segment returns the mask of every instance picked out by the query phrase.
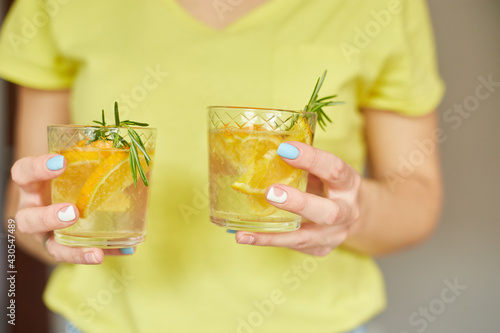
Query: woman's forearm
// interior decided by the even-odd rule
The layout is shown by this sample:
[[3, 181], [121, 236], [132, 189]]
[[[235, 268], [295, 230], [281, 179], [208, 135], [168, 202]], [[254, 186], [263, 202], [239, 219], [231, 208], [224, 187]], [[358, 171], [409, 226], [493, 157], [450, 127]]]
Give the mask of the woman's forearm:
[[342, 245], [355, 251], [372, 255], [381, 255], [393, 252], [420, 242], [431, 234], [435, 227], [441, 211], [442, 195], [442, 188], [439, 182], [415, 178], [405, 180], [393, 188], [383, 181], [365, 178], [362, 183], [359, 195], [361, 213], [359, 221], [353, 226], [347, 239]]

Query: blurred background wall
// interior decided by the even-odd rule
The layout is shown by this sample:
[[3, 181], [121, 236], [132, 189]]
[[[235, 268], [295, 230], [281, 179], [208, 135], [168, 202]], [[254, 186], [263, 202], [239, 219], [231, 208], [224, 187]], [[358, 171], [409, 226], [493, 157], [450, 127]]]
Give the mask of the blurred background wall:
[[[7, 324], [6, 308], [7, 294], [6, 281], [5, 277], [7, 270], [6, 261], [7, 257], [6, 250], [6, 236], [3, 227], [4, 223], [3, 203], [0, 207], [0, 215], [2, 219], [0, 226], [0, 267], [2, 272], [0, 282], [0, 333], [26, 333], [30, 332], [45, 333], [59, 333], [64, 331], [57, 331], [49, 330], [49, 312], [41, 300], [42, 292], [48, 276], [48, 270], [44, 265], [22, 252], [18, 247], [15, 251], [15, 269], [17, 273], [15, 277], [15, 296], [10, 299], [15, 299], [16, 315], [15, 326]], [[15, 109], [14, 86], [0, 80], [0, 162], [0, 202], [4, 203], [4, 190], [5, 184], [10, 174], [12, 146], [13, 122], [13, 112], [8, 112]], [[0, 0], [0, 18], [3, 19], [3, 14], [13, 0]]]
[[[434, 25], [439, 57], [441, 73], [447, 85], [447, 93], [440, 109], [440, 126], [446, 134], [446, 140], [440, 145], [446, 191], [446, 201], [440, 226], [434, 236], [422, 246], [394, 256], [378, 259], [387, 280], [388, 310], [368, 324], [371, 333], [500, 333], [500, 224], [500, 102], [500, 0], [430, 0], [429, 4]], [[0, 136], [1, 176], [7, 175], [10, 167], [8, 156], [10, 148], [5, 136], [6, 105], [4, 83], [0, 80], [0, 107], [2, 132]], [[55, 321], [50, 333], [63, 332], [64, 328]], [[476, 96], [477, 90], [490, 93], [487, 98], [480, 99]], [[0, 320], [0, 332], [6, 332], [5, 319]], [[0, 250], [0, 265], [5, 258], [3, 243]], [[0, 284], [1, 300], [5, 294], [5, 285]], [[0, 0], [0, 13], [5, 8], [6, 0]], [[484, 81], [492, 80], [499, 83], [484, 86]], [[17, 302], [34, 302], [28, 298]], [[1, 180], [3, 186], [5, 180], [4, 176]]]
[[[389, 305], [386, 312], [371, 322], [369, 326], [371, 333], [496, 333], [500, 332], [500, 88], [500, 0], [429, 0], [429, 4], [435, 31], [441, 73], [447, 85], [447, 92], [440, 108], [440, 126], [448, 137], [440, 146], [443, 166], [446, 196], [444, 211], [440, 225], [434, 236], [422, 246], [401, 254], [378, 260], [386, 277]], [[490, 96], [482, 100], [476, 97], [476, 89], [486, 93], [485, 88], [476, 88], [482, 84], [480, 77], [487, 79], [490, 75], [498, 85], [491, 87]], [[449, 284], [458, 284], [463, 290], [446, 291]], [[461, 106], [464, 110], [462, 115], [456, 112]]]
[[[2, 203], [4, 202], [4, 186], [6, 179], [6, 174], [5, 169], [8, 167], [7, 140], [4, 135], [0, 135], [0, 203], [0, 210], [2, 221], [3, 222], [3, 207]], [[0, 80], [0, 117], [1, 121], [0, 124], [4, 124], [6, 117], [6, 107], [7, 103], [6, 90], [6, 85], [4, 81]], [[2, 269], [2, 278], [6, 261], [6, 252], [4, 228], [2, 223], [0, 223], [0, 266]], [[7, 305], [5, 296], [7, 292], [5, 280], [3, 278], [0, 281], [0, 306], [3, 310]], [[0, 27], [3, 22], [3, 15], [5, 11], [5, 0], [0, 0]], [[7, 332], [7, 321], [4, 320], [5, 316], [2, 316], [2, 320], [0, 322], [0, 332]], [[4, 131], [5, 125], [0, 125], [0, 133]], [[0, 314], [4, 314], [6, 311], [0, 311]]]

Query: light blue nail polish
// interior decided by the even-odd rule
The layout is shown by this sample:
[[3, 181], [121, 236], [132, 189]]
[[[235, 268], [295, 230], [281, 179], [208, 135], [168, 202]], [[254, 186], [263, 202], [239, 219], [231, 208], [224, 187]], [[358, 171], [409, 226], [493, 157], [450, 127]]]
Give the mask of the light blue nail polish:
[[58, 155], [51, 158], [47, 161], [47, 167], [48, 169], [53, 171], [60, 170], [64, 165], [64, 158], [62, 155]]
[[299, 150], [295, 147], [292, 145], [285, 143], [281, 143], [278, 148], [277, 150], [277, 154], [282, 157], [284, 158], [291, 159], [296, 159], [299, 155]]
[[233, 234], [237, 233], [237, 230], [227, 229], [226, 232], [229, 233]]
[[129, 254], [134, 254], [135, 252], [134, 248], [133, 247], [130, 247], [126, 248], [121, 248], [120, 251], [124, 254], [131, 255]]

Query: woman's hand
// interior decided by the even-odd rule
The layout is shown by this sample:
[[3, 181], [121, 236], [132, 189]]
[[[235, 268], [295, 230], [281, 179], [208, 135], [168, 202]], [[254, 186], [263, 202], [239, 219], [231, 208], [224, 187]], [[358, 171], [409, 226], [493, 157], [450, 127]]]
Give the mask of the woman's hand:
[[63, 155], [49, 154], [35, 157], [27, 157], [19, 159], [11, 169], [12, 179], [19, 189], [19, 201], [18, 210], [15, 217], [18, 232], [36, 235], [35, 239], [42, 243], [49, 254], [58, 262], [81, 264], [99, 264], [103, 262], [104, 255], [122, 255], [123, 253], [118, 249], [103, 250], [98, 248], [78, 248], [61, 245], [54, 240], [53, 231], [71, 226], [79, 219], [78, 209], [70, 203], [61, 203], [50, 205], [50, 180], [62, 175], [66, 168], [66, 162]]
[[358, 195], [362, 178], [354, 169], [339, 158], [332, 154], [299, 142], [281, 143], [277, 153], [290, 165], [310, 172], [307, 193], [302, 192], [292, 187], [280, 184], [271, 185], [266, 192], [266, 200], [278, 208], [297, 214], [303, 217], [302, 227], [295, 231], [284, 233], [252, 233], [244, 231], [236, 232], [237, 243], [264, 246], [286, 247], [309, 254], [320, 256], [324, 256], [328, 254], [345, 240], [351, 227], [358, 220], [360, 211], [358, 201]]

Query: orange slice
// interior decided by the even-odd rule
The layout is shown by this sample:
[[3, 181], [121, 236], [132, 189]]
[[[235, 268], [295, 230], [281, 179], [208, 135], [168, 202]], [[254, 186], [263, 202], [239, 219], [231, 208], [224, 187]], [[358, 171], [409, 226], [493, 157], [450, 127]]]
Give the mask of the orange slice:
[[268, 186], [274, 183], [279, 183], [293, 186], [296, 181], [301, 175], [301, 171], [286, 164], [276, 153], [277, 146], [275, 147], [254, 163], [248, 167], [246, 172], [235, 182], [230, 186], [234, 189], [246, 194], [263, 195], [265, 192]]
[[[81, 190], [77, 200], [76, 205], [82, 218], [86, 218], [98, 208], [102, 208], [103, 204], [106, 205], [110, 198], [116, 198], [117, 193], [132, 185], [133, 181], [129, 159], [129, 150], [115, 151], [101, 163], [98, 166], [92, 173], [86, 181]], [[144, 170], [147, 174], [153, 164], [147, 165], [143, 156], [140, 156], [140, 162]], [[118, 207], [105, 207], [105, 210], [113, 210]], [[142, 181], [138, 174], [138, 183]], [[152, 158], [154, 153], [148, 152]], [[119, 198], [124, 196], [117, 196]], [[120, 205], [125, 207], [127, 205]]]
[[86, 145], [87, 140], [82, 140], [71, 148], [55, 152], [65, 157], [67, 164], [65, 172], [60, 176], [52, 181], [52, 195], [54, 202], [75, 202], [82, 187], [86, 180], [97, 167], [99, 163], [109, 156], [110, 152], [105, 150], [112, 148], [112, 142], [96, 142]]
[[76, 205], [80, 213], [80, 217], [85, 218], [89, 216], [93, 211], [104, 203], [113, 194], [123, 188], [127, 187], [133, 182], [129, 162], [128, 151], [114, 152], [101, 163], [98, 166], [91, 174], [86, 181], [81, 190], [77, 200]]
[[277, 149], [280, 143], [287, 141], [298, 141], [310, 144], [312, 141], [312, 133], [307, 122], [303, 117], [299, 117], [293, 127], [288, 132], [274, 134], [268, 131], [269, 135], [261, 135], [258, 133], [252, 136], [259, 142], [251, 143], [249, 149], [252, 154], [248, 161], [246, 171], [230, 186], [234, 189], [243, 193], [251, 195], [264, 195], [268, 186], [274, 183], [279, 183], [297, 187], [300, 182], [303, 171], [290, 166], [281, 159], [277, 153]]
[[107, 141], [102, 140], [98, 140], [94, 141], [89, 144], [87, 144], [88, 140], [81, 140], [76, 144], [75, 149], [76, 147], [85, 148], [106, 149], [112, 149], [113, 147], [113, 141], [111, 140], [105, 140]]
[[276, 212], [278, 209], [274, 206], [268, 203], [264, 195], [248, 195], [247, 198], [249, 205], [253, 211], [254, 215], [263, 217], [268, 216]]
[[295, 133], [290, 140], [303, 142], [309, 145], [311, 145], [312, 144], [313, 134], [308, 122], [304, 117], [299, 116], [299, 117], [296, 122], [292, 127], [289, 132]]
[[299, 116], [290, 130], [285, 132], [273, 132], [267, 131], [264, 133], [255, 132], [248, 137], [244, 138], [241, 147], [246, 154], [244, 158], [240, 157], [240, 161], [246, 166], [246, 171], [230, 186], [235, 190], [247, 195], [247, 199], [249, 206], [253, 208], [253, 213], [258, 216], [268, 216], [276, 212], [277, 208], [267, 202], [264, 195], [268, 186], [274, 183], [280, 183], [298, 188], [303, 178], [304, 171], [292, 167], [283, 161], [277, 153], [277, 149], [280, 144], [285, 141], [296, 141], [303, 142], [308, 144], [312, 144], [312, 132], [307, 122], [303, 117]]

